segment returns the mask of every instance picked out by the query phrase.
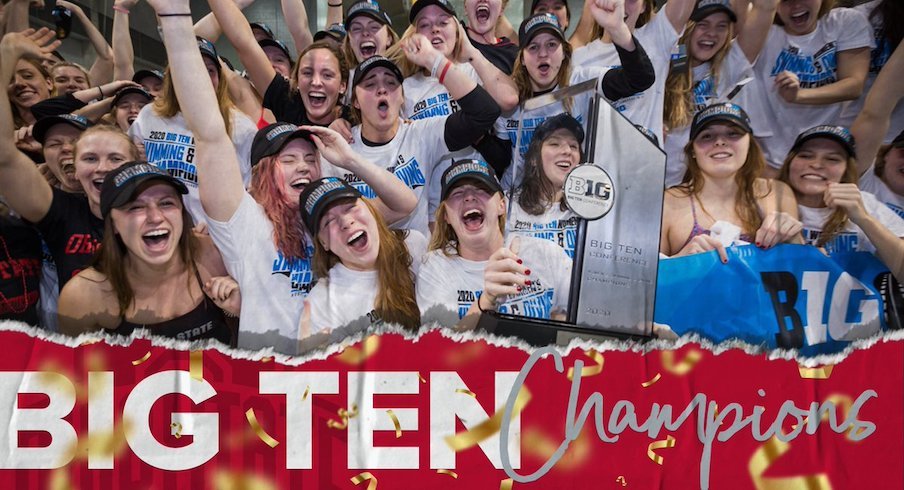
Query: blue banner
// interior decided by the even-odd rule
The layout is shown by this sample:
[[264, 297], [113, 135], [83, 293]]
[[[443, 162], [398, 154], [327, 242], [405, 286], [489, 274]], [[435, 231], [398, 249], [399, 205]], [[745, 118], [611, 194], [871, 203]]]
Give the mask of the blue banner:
[[655, 322], [668, 326], [677, 334], [696, 333], [715, 342], [737, 339], [768, 348], [794, 348], [804, 355], [840, 352], [851, 340], [870, 337], [886, 328], [883, 290], [888, 288], [888, 269], [871, 254], [862, 252], [838, 254], [828, 257], [812, 246], [796, 245], [781, 245], [765, 251], [750, 245], [728, 248], [728, 263], [723, 265], [715, 252], [660, 261], [656, 299]]

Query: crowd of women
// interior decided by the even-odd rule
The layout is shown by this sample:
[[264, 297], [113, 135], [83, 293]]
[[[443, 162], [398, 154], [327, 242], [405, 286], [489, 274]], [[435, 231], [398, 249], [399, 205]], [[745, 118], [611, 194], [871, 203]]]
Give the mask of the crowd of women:
[[[653, 0], [588, 0], [579, 14], [563, 0], [533, 0], [530, 14], [516, 30], [505, 17], [505, 0], [465, 0], [461, 13], [447, 0], [417, 0], [409, 9], [410, 27], [398, 34], [385, 10], [374, 0], [328, 3], [328, 27], [312, 35], [302, 0], [281, 3], [297, 56], [263, 24], [248, 21], [241, 12], [248, 0], [208, 0], [212, 13], [194, 23], [188, 0], [147, 0], [156, 13], [169, 62], [164, 71], [134, 70], [128, 18], [139, 0], [115, 0], [111, 46], [73, 3], [58, 1], [82, 18], [98, 56], [91, 70], [63, 60], [55, 50], [61, 43], [49, 29], [28, 29], [15, 1], [4, 9], [0, 75], [10, 82], [0, 97], [0, 316], [72, 335], [98, 330], [127, 335], [137, 329], [182, 340], [216, 339], [227, 344], [291, 353], [337, 340], [382, 322], [414, 329], [429, 322], [470, 327], [489, 310], [549, 319], [566, 316], [577, 218], [563, 203], [563, 184], [568, 173], [583, 162], [589, 95], [563, 100], [534, 111], [524, 110], [525, 100], [585, 81], [667, 153], [660, 258], [712, 252], [727, 262], [726, 247], [751, 245], [766, 250], [783, 243], [810, 244], [829, 252], [870, 251], [904, 281], [904, 84], [903, 24], [904, 8], [896, 0], [873, 0], [853, 8], [834, 7], [832, 0], [672, 0], [656, 10]], [[223, 32], [245, 70], [238, 73], [212, 43]]]

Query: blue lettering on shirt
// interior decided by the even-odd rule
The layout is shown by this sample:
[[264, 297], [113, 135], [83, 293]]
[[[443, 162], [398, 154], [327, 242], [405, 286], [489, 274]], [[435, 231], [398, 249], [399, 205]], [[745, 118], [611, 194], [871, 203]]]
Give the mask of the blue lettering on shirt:
[[272, 266], [271, 274], [280, 274], [289, 277], [290, 283], [290, 292], [291, 296], [299, 296], [306, 297], [310, 292], [314, 284], [313, 272], [309, 258], [313, 256], [314, 251], [312, 246], [308, 245], [306, 249], [305, 259], [297, 259], [291, 260], [282, 255], [283, 254], [277, 251], [277, 256], [274, 260]]
[[[183, 143], [145, 140], [144, 144], [147, 161], [167, 171], [174, 177], [180, 180], [187, 185], [197, 187], [198, 180], [196, 167], [193, 163], [194, 155], [194, 147]], [[173, 141], [177, 139], [178, 135], [173, 135]], [[167, 133], [168, 138], [171, 133]]]
[[[408, 187], [413, 190], [426, 185], [426, 179], [416, 158], [413, 157], [402, 164], [394, 167], [386, 168], [389, 172], [394, 174], [398, 178]], [[362, 196], [371, 199], [376, 197], [375, 191], [354, 174], [346, 174], [342, 177], [360, 192]]]
[[[830, 240], [823, 245], [827, 253], [852, 252], [858, 251], [859, 237], [857, 233], [851, 232], [842, 232], [837, 234]], [[806, 244], [816, 245], [822, 233], [821, 231], [804, 228], [802, 232]]]
[[800, 88], [816, 88], [836, 82], [837, 62], [837, 55], [836, 43], [833, 41], [825, 45], [813, 55], [802, 55], [798, 52], [798, 48], [793, 46], [784, 48], [778, 55], [769, 76], [775, 76], [784, 71], [789, 71], [797, 75], [800, 82]]
[[904, 220], [904, 208], [898, 206], [894, 204], [886, 202], [885, 205], [893, 211], [900, 217]]
[[695, 111], [699, 111], [711, 104], [716, 95], [714, 79], [711, 73], [709, 73], [702, 79], [695, 84], [693, 88], [693, 98], [695, 107]]

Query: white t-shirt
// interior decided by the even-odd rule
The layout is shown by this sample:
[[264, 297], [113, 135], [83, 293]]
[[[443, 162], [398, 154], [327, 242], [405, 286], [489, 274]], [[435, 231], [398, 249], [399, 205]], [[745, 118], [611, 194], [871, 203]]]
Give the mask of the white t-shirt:
[[[727, 101], [727, 97], [739, 81], [752, 75], [752, 66], [738, 43], [734, 41], [720, 67], [718, 81], [714, 78], [711, 69], [711, 63], [707, 62], [692, 69], [694, 84], [692, 88], [695, 113], [710, 105]], [[670, 129], [666, 135], [664, 145], [664, 149], [667, 154], [667, 161], [665, 187], [668, 188], [681, 183], [687, 168], [684, 157], [684, 148], [689, 141], [690, 125], [682, 127]], [[741, 91], [746, 90], [746, 85]]]
[[[350, 147], [368, 160], [392, 173], [413, 190], [418, 199], [417, 207], [409, 217], [394, 224], [393, 229], [413, 229], [426, 236], [430, 234], [427, 220], [428, 194], [425, 188], [430, 181], [436, 166], [449, 151], [444, 136], [446, 117], [436, 117], [415, 121], [402, 121], [395, 137], [387, 143], [377, 146], [370, 146], [364, 143], [361, 136], [361, 126], [355, 126], [352, 130], [354, 142]], [[322, 167], [322, 175], [340, 177], [346, 180], [367, 198], [377, 197], [374, 191], [356, 175], [342, 168], [329, 164], [324, 160]]]
[[304, 306], [303, 301], [310, 291], [314, 283], [310, 260], [313, 255], [312, 241], [307, 237], [308, 246], [305, 255], [309, 259], [290, 262], [278, 251], [273, 239], [273, 226], [262, 207], [246, 192], [240, 204], [230, 221], [222, 222], [208, 219], [208, 230], [215, 244], [220, 251], [229, 274], [236, 280], [240, 287], [242, 298], [238, 347], [255, 350], [272, 346], [278, 353], [295, 354], [299, 323]]
[[875, 175], [874, 171], [874, 167], [870, 167], [858, 180], [858, 186], [861, 190], [873, 194], [879, 201], [883, 203], [902, 218], [904, 218], [904, 196], [899, 195], [890, 189], [885, 182]]
[[[824, 246], [827, 252], [842, 252], [865, 251], [875, 253], [876, 249], [861, 229], [849, 220], [848, 220], [844, 231], [838, 234]], [[875, 196], [867, 192], [861, 192], [863, 204], [867, 213], [876, 219], [896, 236], [904, 238], [904, 220], [883, 204], [877, 200]], [[833, 208], [812, 208], [799, 205], [800, 218], [803, 225], [803, 235], [805, 243], [813, 245], [817, 243], [822, 228], [833, 212]]]
[[[448, 256], [436, 249], [426, 255], [417, 278], [417, 298], [424, 323], [436, 321], [446, 326], [454, 325], [463, 316], [482, 293], [484, 284], [484, 271], [487, 262], [466, 260], [457, 255]], [[548, 241], [522, 236], [518, 255], [530, 270], [531, 286], [525, 286], [520, 294], [502, 299], [498, 311], [502, 313], [548, 319], [553, 311], [566, 310], [570, 288], [572, 261], [562, 249]], [[513, 237], [508, 237], [505, 243], [510, 244]]]
[[[331, 267], [328, 277], [319, 279], [308, 297], [311, 313], [311, 325], [313, 335], [329, 332], [333, 341], [338, 341], [363, 329], [381, 322], [380, 318], [374, 313], [374, 305], [379, 287], [377, 271], [358, 271], [347, 268], [341, 262]], [[419, 232], [410, 230], [405, 241], [412, 258], [411, 272], [413, 277], [417, 274], [418, 267], [426, 250], [426, 237]]]
[[[402, 111], [403, 118], [412, 120], [416, 120], [448, 116], [460, 110], [457, 101], [451, 98], [446, 87], [440, 83], [436, 77], [426, 76], [421, 71], [405, 79], [403, 83], [405, 101]], [[430, 222], [434, 221], [435, 212], [441, 199], [441, 177], [444, 171], [450, 167], [453, 161], [468, 159], [482, 159], [479, 153], [470, 146], [463, 149], [444, 155], [434, 169], [428, 188], [428, 206], [427, 215]], [[480, 85], [484, 85], [470, 63], [456, 64], [456, 69], [460, 70]]]
[[[863, 107], [866, 98], [882, 68], [891, 56], [893, 50], [891, 45], [882, 35], [884, 20], [881, 14], [869, 16], [880, 2], [880, 0], [873, 0], [852, 8], [865, 15], [872, 25], [875, 45], [871, 53], [870, 67], [862, 95], [858, 99], [845, 103], [839, 124], [847, 127], [851, 126]], [[888, 145], [904, 128], [904, 104], [900, 100], [891, 114], [889, 130], [885, 135], [884, 143]], [[903, 21], [899, 18], [898, 22]]]
[[[666, 80], [669, 72], [672, 52], [676, 47], [682, 32], [677, 32], [662, 8], [659, 14], [655, 15], [649, 23], [635, 30], [634, 35], [644, 49], [654, 67], [655, 81], [652, 87], [640, 93], [613, 102], [613, 106], [635, 124], [639, 124], [656, 135], [659, 141], [663, 141], [663, 119], [665, 88]], [[619, 67], [620, 63], [614, 44], [598, 39], [575, 50], [572, 59], [572, 66]]]
[[518, 202], [520, 191], [511, 200], [511, 211], [506, 220], [506, 236], [518, 235], [550, 241], [564, 250], [570, 259], [574, 257], [578, 217], [569, 209], [562, 210], [559, 203], [555, 203], [548, 207], [542, 215], [533, 215], [526, 212]]
[[[148, 161], [167, 171], [186, 185], [189, 192], [183, 200], [196, 225], [205, 222], [207, 218], [200, 202], [197, 171], [194, 161], [196, 149], [193, 134], [188, 128], [181, 112], [170, 118], [162, 118], [154, 112], [153, 104], [148, 104], [141, 111], [129, 129], [129, 134], [131, 138], [144, 144], [145, 155]], [[238, 156], [241, 173], [246, 187], [250, 184], [251, 173], [250, 158], [251, 145], [257, 130], [256, 124], [238, 110], [232, 110], [232, 140]]]
[[[524, 173], [523, 161], [533, 136], [534, 130], [548, 118], [563, 113], [568, 112], [586, 128], [588, 117], [587, 113], [593, 92], [585, 92], [573, 99], [571, 110], [567, 111], [563, 101], [558, 102], [539, 108], [528, 113], [523, 112], [520, 105], [510, 112], [501, 116], [496, 120], [494, 128], [497, 136], [501, 139], [510, 141], [513, 149], [512, 154], [512, 164], [506, 169], [501, 182], [503, 189], [510, 189], [514, 181], [514, 188], [519, 185]], [[602, 82], [602, 78], [609, 68], [602, 68], [577, 66], [572, 62], [572, 69], [569, 81], [570, 86], [589, 80], [596, 79]], [[518, 139], [519, 119], [523, 118], [520, 143]]]
[[764, 118], [767, 127], [773, 128], [771, 136], [763, 140], [768, 150], [768, 157], [772, 166], [778, 168], [799, 133], [819, 124], [838, 124], [843, 104], [811, 105], [788, 103], [777, 92], [774, 81], [777, 75], [785, 71], [790, 71], [798, 75], [801, 89], [823, 87], [837, 81], [837, 54], [843, 51], [873, 46], [872, 31], [867, 20], [863, 14], [852, 9], [836, 8], [819, 20], [814, 31], [808, 35], [794, 36], [786, 33], [781, 26], [771, 26], [766, 43], [754, 67], [756, 90], [747, 91], [748, 87], [740, 92], [746, 95], [744, 107], [752, 110], [751, 118]]

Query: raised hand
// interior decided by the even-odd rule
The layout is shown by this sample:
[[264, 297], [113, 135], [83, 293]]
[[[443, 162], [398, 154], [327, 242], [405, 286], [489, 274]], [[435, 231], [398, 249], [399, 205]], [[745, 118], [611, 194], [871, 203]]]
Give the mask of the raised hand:
[[14, 63], [20, 57], [38, 60], [42, 60], [50, 56], [53, 51], [62, 44], [60, 40], [56, 40], [53, 32], [47, 28], [42, 28], [37, 30], [31, 29], [20, 32], [7, 33], [0, 42], [0, 51], [4, 60]]
[[799, 241], [801, 237], [802, 223], [790, 215], [784, 212], [773, 211], [765, 216], [762, 224], [757, 231], [755, 238], [756, 245], [764, 249], [768, 249], [775, 245], [786, 242]]
[[126, 10], [130, 10], [138, 4], [140, 0], [114, 0], [114, 7], [118, 7], [122, 8]]
[[64, 0], [57, 0], [56, 5], [67, 9], [73, 12], [73, 14], [83, 13], [83, 10], [77, 5], [68, 1]]
[[830, 183], [824, 194], [824, 201], [826, 205], [832, 208], [842, 208], [853, 223], [858, 224], [862, 222], [868, 215], [863, 204], [861, 193], [858, 187], [852, 183]]
[[320, 153], [321, 157], [333, 164], [341, 167], [347, 170], [354, 170], [349, 166], [354, 166], [360, 156], [350, 147], [346, 138], [338, 132], [330, 128], [319, 126], [302, 126], [300, 129], [306, 130], [312, 132], [312, 138]]
[[631, 40], [632, 36], [630, 30], [624, 20], [625, 16], [624, 0], [588, 0], [591, 13], [596, 21], [605, 31], [609, 33], [613, 41], [620, 46]]
[[411, 35], [408, 39], [402, 41], [402, 48], [408, 60], [428, 70], [432, 69], [433, 66], [436, 61], [438, 56], [444, 57], [438, 50], [434, 48], [429, 40], [425, 36], [416, 33]]

